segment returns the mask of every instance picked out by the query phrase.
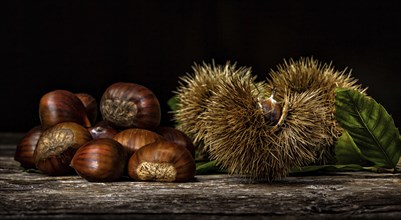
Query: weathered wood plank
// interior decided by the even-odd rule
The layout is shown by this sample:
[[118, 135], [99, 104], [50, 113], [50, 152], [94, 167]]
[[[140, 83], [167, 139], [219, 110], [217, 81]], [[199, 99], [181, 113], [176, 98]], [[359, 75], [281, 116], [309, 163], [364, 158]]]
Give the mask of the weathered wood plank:
[[72, 219], [80, 218], [95, 219], [135, 217], [141, 219], [163, 219], [167, 218], [184, 219], [223, 219], [228, 218], [233, 219], [246, 217], [263, 218], [273, 217], [284, 219], [295, 217], [300, 218], [327, 218], [350, 217], [396, 219], [401, 216], [401, 174], [380, 174], [368, 172], [356, 172], [338, 173], [334, 175], [292, 176], [271, 184], [251, 181], [226, 175], [211, 175], [197, 176], [195, 182], [181, 183], [138, 182], [126, 178], [119, 182], [105, 183], [90, 183], [78, 176], [51, 177], [38, 173], [29, 173], [23, 170], [11, 156], [13, 145], [3, 145], [0, 157], [0, 214], [2, 219], [47, 218]]

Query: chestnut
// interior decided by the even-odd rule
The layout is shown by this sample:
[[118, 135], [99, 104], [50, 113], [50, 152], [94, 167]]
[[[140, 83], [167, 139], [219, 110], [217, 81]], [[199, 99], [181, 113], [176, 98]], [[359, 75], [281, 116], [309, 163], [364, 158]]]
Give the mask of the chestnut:
[[163, 137], [155, 132], [144, 129], [136, 128], [129, 128], [131, 129], [126, 129], [122, 131], [121, 131], [114, 136], [113, 139], [117, 141], [123, 146], [126, 151], [128, 156], [130, 157], [133, 153], [142, 147], [150, 143], [154, 142], [158, 140], [163, 139]]
[[23, 137], [16, 147], [16, 151], [14, 156], [14, 160], [19, 162], [23, 168], [28, 169], [32, 169], [36, 168], [33, 155], [39, 139], [42, 133], [42, 127], [40, 126], [36, 126], [32, 128], [23, 136]]
[[55, 90], [44, 94], [40, 100], [39, 107], [39, 115], [41, 123], [43, 129], [47, 129], [61, 122], [75, 122], [82, 125], [86, 127], [90, 127], [91, 125], [86, 113], [86, 110], [83, 103], [81, 101], [75, 94], [69, 91], [65, 90]]
[[135, 152], [130, 158], [128, 162], [128, 174], [132, 179], [144, 181], [178, 182], [190, 181], [194, 178], [195, 172], [195, 162], [190, 152], [184, 147], [169, 141], [163, 140], [165, 141], [157, 141], [144, 146]]
[[102, 95], [100, 103], [100, 111], [104, 120], [110, 122], [113, 126], [123, 128], [129, 128], [136, 127], [151, 130], [155, 128], [160, 124], [161, 116], [161, 111], [159, 101], [152, 91], [141, 85], [133, 83], [123, 82], [118, 82], [109, 86]]
[[171, 141], [179, 145], [186, 147], [190, 152], [193, 157], [195, 157], [195, 147], [193, 143], [189, 137], [183, 132], [175, 128], [166, 126], [159, 126], [155, 131], [162, 136], [167, 140]]
[[34, 152], [34, 160], [36, 168], [46, 174], [51, 175], [64, 175], [74, 173], [74, 169], [69, 166], [72, 158], [78, 148], [92, 139], [92, 138], [88, 130], [81, 125], [74, 122], [62, 122], [49, 128], [43, 132], [38, 141], [37, 146]]
[[91, 134], [93, 139], [104, 138], [113, 138], [119, 131], [111, 126], [107, 121], [103, 120], [94, 125], [93, 127], [88, 128], [88, 130]]
[[95, 139], [87, 143], [78, 149], [71, 161], [70, 166], [74, 168], [77, 174], [90, 182], [107, 182], [116, 181], [120, 179], [123, 175], [123, 174], [127, 159], [127, 156], [121, 144], [114, 140], [109, 138], [98, 138], [100, 139]]
[[273, 98], [274, 96], [274, 91], [273, 94], [268, 98], [264, 100], [260, 100], [260, 107], [262, 110], [264, 115], [268, 122], [273, 123], [271, 124], [276, 125], [279, 121], [281, 117], [282, 113], [282, 108], [280, 104]]
[[75, 93], [76, 96], [80, 99], [84, 106], [86, 111], [86, 114], [88, 118], [92, 125], [94, 125], [96, 122], [97, 117], [98, 113], [98, 104], [95, 98], [91, 95], [87, 93]]

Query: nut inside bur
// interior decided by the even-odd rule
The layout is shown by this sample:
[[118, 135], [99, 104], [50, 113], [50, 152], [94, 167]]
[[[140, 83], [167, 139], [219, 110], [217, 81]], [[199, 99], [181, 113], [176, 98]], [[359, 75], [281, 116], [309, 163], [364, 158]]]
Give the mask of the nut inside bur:
[[169, 163], [146, 162], [142, 162], [142, 163], [138, 165], [137, 170], [138, 177], [142, 180], [155, 180], [160, 181], [171, 182], [175, 180], [176, 176], [176, 169]]
[[102, 113], [106, 119], [116, 124], [118, 124], [124, 126], [131, 126], [137, 114], [138, 109], [135, 103], [131, 101], [106, 99], [101, 107], [102, 107]]

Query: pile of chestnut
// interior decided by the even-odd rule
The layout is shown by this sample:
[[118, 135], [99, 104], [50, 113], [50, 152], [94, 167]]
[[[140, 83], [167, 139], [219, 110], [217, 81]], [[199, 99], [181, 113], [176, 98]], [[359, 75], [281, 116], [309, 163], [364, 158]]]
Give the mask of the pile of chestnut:
[[[36, 169], [45, 174], [54, 176], [59, 175], [67, 175], [75, 173], [91, 182], [104, 182], [117, 181], [125, 177], [141, 181], [155, 181], [180, 182], [193, 180], [195, 173], [195, 163], [194, 159], [195, 149], [190, 139], [182, 132], [172, 127], [160, 126], [161, 112], [159, 101], [152, 91], [142, 85], [126, 82], [118, 82], [109, 86], [103, 94], [99, 104], [93, 96], [85, 93], [75, 93], [65, 90], [55, 90], [47, 93], [41, 97], [39, 105], [40, 124], [28, 131], [17, 146], [14, 159], [27, 169]], [[102, 116], [100, 121], [96, 121], [99, 110]]]

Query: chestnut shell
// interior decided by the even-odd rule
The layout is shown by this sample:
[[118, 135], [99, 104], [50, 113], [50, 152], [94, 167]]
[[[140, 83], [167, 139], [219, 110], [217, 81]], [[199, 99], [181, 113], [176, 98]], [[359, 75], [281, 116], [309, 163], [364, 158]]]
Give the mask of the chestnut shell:
[[90, 121], [86, 114], [86, 110], [84, 105], [78, 97], [73, 93], [69, 91], [65, 90], [55, 90], [44, 94], [40, 100], [39, 107], [39, 116], [41, 123], [43, 129], [47, 129], [50, 127], [62, 122], [73, 122], [77, 123], [86, 127], [90, 127], [91, 125]]
[[118, 82], [109, 86], [103, 94], [100, 103], [100, 111], [104, 120], [106, 120], [116, 127], [125, 128], [137, 127], [151, 130], [155, 128], [160, 124], [161, 116], [161, 111], [159, 101], [152, 91], [141, 85], [133, 83], [122, 82]]
[[36, 126], [32, 128], [23, 136], [23, 137], [16, 147], [16, 151], [14, 156], [14, 160], [19, 162], [23, 168], [28, 169], [32, 169], [36, 168], [33, 155], [37, 145], [39, 139], [42, 133], [42, 127], [40, 126]]
[[91, 134], [93, 139], [104, 138], [113, 138], [118, 132], [119, 134], [119, 130], [116, 129], [110, 125], [107, 121], [103, 120], [94, 125], [93, 127], [88, 128], [88, 130]]
[[75, 93], [76, 96], [80, 99], [84, 106], [86, 111], [86, 114], [92, 125], [93, 125], [96, 123], [98, 112], [98, 104], [95, 98], [91, 95], [87, 93]]
[[159, 141], [148, 144], [136, 151], [130, 158], [128, 162], [128, 175], [135, 180], [150, 181], [173, 182], [180, 182], [189, 181], [194, 178], [196, 168], [194, 160], [190, 152], [186, 148], [169, 141]]
[[38, 141], [37, 146], [34, 152], [34, 159], [36, 168], [48, 175], [64, 175], [74, 173], [74, 170], [69, 166], [72, 158], [78, 148], [92, 139], [90, 133], [82, 126], [74, 122], [62, 122], [44, 131], [43, 132]]
[[155, 131], [162, 136], [167, 140], [171, 141], [181, 146], [185, 147], [189, 150], [193, 157], [195, 157], [195, 152], [196, 150], [194, 145], [190, 138], [183, 132], [175, 128], [166, 126], [159, 126]]
[[122, 131], [121, 131], [113, 137], [113, 139], [119, 142], [124, 148], [127, 152], [127, 154], [129, 157], [137, 151], [137, 150], [146, 145], [162, 139], [163, 139], [163, 137], [155, 132], [144, 129], [136, 128], [129, 128], [131, 129], [126, 129]]
[[121, 144], [114, 140], [109, 138], [98, 138], [100, 139], [95, 139], [87, 143], [78, 149], [71, 161], [71, 165], [80, 176], [87, 180], [91, 182], [107, 182], [116, 181], [120, 179], [123, 175], [123, 174], [127, 159], [127, 156]]
[[276, 125], [279, 121], [282, 114], [282, 108], [280, 104], [271, 97], [260, 101], [260, 105], [265, 117], [268, 121], [274, 125]]

